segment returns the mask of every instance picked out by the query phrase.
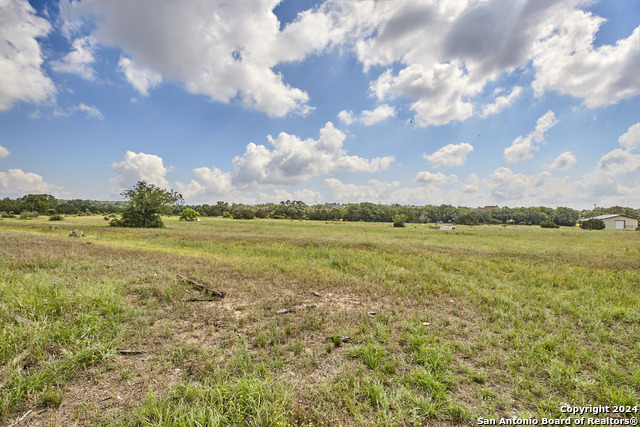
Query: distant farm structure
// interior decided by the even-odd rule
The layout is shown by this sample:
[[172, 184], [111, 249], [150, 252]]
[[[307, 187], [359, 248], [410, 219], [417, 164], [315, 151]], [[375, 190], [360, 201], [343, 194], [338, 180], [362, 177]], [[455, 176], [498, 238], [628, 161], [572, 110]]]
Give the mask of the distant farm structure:
[[580, 220], [580, 222], [585, 221], [591, 219], [595, 219], [602, 220], [605, 225], [605, 229], [628, 229], [635, 230], [638, 226], [638, 219], [629, 216], [616, 214], [610, 214], [606, 215], [602, 215], [590, 218], [584, 218]]

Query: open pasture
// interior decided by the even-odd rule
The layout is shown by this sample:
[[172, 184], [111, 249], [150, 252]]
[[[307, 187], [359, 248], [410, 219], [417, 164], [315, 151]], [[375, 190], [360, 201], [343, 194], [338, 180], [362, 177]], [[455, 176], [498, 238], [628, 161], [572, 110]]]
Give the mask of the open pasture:
[[[562, 417], [562, 405], [638, 405], [640, 397], [640, 232], [511, 226], [458, 227], [455, 231], [441, 231], [422, 224], [393, 229], [390, 224], [205, 218], [199, 222], [182, 222], [166, 217], [164, 229], [129, 229], [109, 227], [101, 217], [89, 216], [59, 221], [5, 219], [0, 221], [0, 421], [8, 425], [31, 410], [22, 422], [34, 425], [275, 425], [475, 425], [477, 417]], [[224, 299], [211, 298], [177, 276], [189, 276], [226, 292]], [[68, 237], [71, 230], [83, 230], [87, 237]]]

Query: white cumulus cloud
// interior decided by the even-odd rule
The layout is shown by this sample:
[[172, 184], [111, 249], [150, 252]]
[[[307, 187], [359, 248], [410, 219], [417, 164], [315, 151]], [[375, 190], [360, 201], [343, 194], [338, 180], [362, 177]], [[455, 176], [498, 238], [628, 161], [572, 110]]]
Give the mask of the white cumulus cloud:
[[423, 205], [426, 204], [440, 204], [444, 202], [442, 192], [437, 186], [429, 184], [424, 186], [416, 187], [401, 187], [399, 181], [387, 182], [374, 179], [370, 180], [364, 185], [360, 185], [348, 183], [344, 183], [337, 179], [328, 177], [325, 181], [325, 200], [329, 201], [350, 202], [354, 203], [361, 202], [371, 202], [389, 204], [395, 203]]
[[522, 92], [522, 87], [518, 86], [515, 86], [509, 95], [497, 96], [493, 103], [489, 104], [483, 105], [481, 109], [480, 117], [483, 118], [496, 114], [513, 104]]
[[74, 107], [74, 111], [79, 111], [85, 113], [87, 117], [92, 118], [99, 120], [104, 120], [104, 117], [97, 107], [84, 104], [85, 103], [81, 103]]
[[534, 131], [525, 137], [519, 136], [513, 141], [511, 146], [505, 148], [504, 153], [505, 158], [508, 163], [512, 163], [527, 159], [533, 159], [533, 152], [539, 150], [539, 144], [544, 143], [545, 133], [559, 122], [558, 121], [553, 111], [549, 110], [537, 120], [536, 127]]
[[7, 196], [20, 196], [31, 193], [44, 193], [58, 196], [62, 194], [62, 187], [46, 183], [43, 177], [35, 173], [25, 172], [20, 169], [9, 169], [8, 172], [0, 172], [0, 194]]
[[338, 117], [341, 121], [347, 125], [349, 125], [355, 121], [358, 120], [353, 116], [353, 112], [351, 111], [350, 111], [343, 110], [338, 113]]
[[629, 152], [629, 151], [617, 148], [601, 157], [596, 170], [608, 175], [615, 175], [633, 172], [640, 170], [640, 155]]
[[42, 52], [36, 38], [46, 36], [52, 27], [45, 19], [36, 16], [33, 7], [25, 0], [5, 0], [0, 2], [0, 111], [11, 109], [14, 103], [20, 101], [38, 103], [51, 98], [55, 93], [54, 84], [41, 68], [43, 61]]
[[570, 152], [564, 152], [557, 157], [552, 164], [548, 166], [549, 169], [554, 170], [564, 171], [569, 169], [576, 164], [577, 160], [575, 156]]
[[[232, 161], [232, 172], [224, 172], [215, 166], [193, 169], [195, 177], [187, 184], [181, 182], [175, 183], [186, 198], [198, 198], [204, 195], [226, 195], [236, 197], [242, 191], [246, 193], [270, 187], [285, 185], [290, 186], [300, 184], [313, 177], [324, 175], [333, 171], [364, 172], [376, 172], [388, 168], [395, 160], [392, 156], [378, 157], [369, 159], [347, 154], [342, 145], [347, 136], [329, 121], [320, 131], [318, 139], [309, 138], [305, 139], [282, 132], [275, 138], [269, 134], [267, 138], [272, 148], [252, 142], [246, 145], [244, 153], [235, 157]], [[314, 194], [313, 198], [318, 199]]]
[[434, 168], [438, 168], [442, 166], [459, 166], [465, 163], [467, 155], [474, 150], [473, 145], [464, 142], [459, 144], [449, 144], [441, 148], [432, 154], [423, 154], [423, 156]]
[[[99, 0], [84, 0], [77, 2], [65, 0], [68, 20], [81, 20], [99, 16], [94, 36], [100, 43], [119, 46], [135, 64], [137, 70], [152, 70], [166, 78], [182, 82], [189, 92], [206, 95], [213, 100], [227, 103], [237, 98], [245, 105], [263, 112], [272, 117], [282, 117], [289, 113], [307, 114], [311, 109], [307, 92], [286, 83], [284, 74], [273, 70], [278, 64], [301, 60], [311, 53], [320, 52], [340, 37], [329, 16], [316, 10], [310, 10], [299, 14], [295, 20], [282, 29], [273, 10], [279, 2], [275, 0], [250, 0], [239, 2], [205, 1], [186, 2], [158, 2], [151, 0], [114, 0], [106, 2]], [[129, 70], [128, 80], [142, 93], [157, 81], [157, 74], [136, 77], [125, 62], [120, 68]]]
[[549, 25], [555, 27], [555, 31], [547, 35], [536, 45], [533, 61], [536, 72], [532, 86], [539, 95], [546, 90], [554, 90], [583, 100], [588, 107], [593, 108], [611, 104], [640, 94], [640, 75], [637, 71], [640, 67], [640, 27], [636, 28], [628, 37], [617, 41], [614, 45], [605, 45], [594, 48], [595, 36], [605, 19], [583, 10], [568, 8], [560, 8], [548, 21]]
[[534, 175], [528, 175], [520, 173], [514, 173], [510, 168], [502, 167], [493, 171], [487, 180], [485, 180], [485, 184], [490, 190], [494, 200], [504, 203], [515, 203], [532, 206], [542, 204], [542, 205], [557, 204], [558, 201], [569, 201], [575, 194], [574, 188], [575, 186], [569, 183], [567, 178], [558, 178], [554, 177], [548, 172], [544, 172]]
[[95, 40], [89, 36], [85, 36], [77, 39], [73, 41], [72, 46], [73, 50], [63, 57], [61, 60], [52, 62], [50, 67], [55, 71], [75, 74], [87, 80], [94, 80], [96, 76], [92, 65], [95, 61], [94, 53], [95, 45]]
[[112, 191], [115, 194], [119, 193], [122, 189], [131, 187], [139, 181], [143, 180], [160, 187], [169, 188], [169, 184], [166, 178], [166, 174], [170, 170], [163, 165], [163, 159], [157, 155], [127, 151], [121, 161], [112, 163], [110, 167], [114, 172], [114, 176], [109, 180], [115, 184]]
[[269, 141], [273, 149], [251, 143], [247, 144], [244, 155], [233, 158], [234, 171], [233, 176], [234, 185], [248, 185], [252, 184], [269, 185], [291, 185], [300, 183], [313, 176], [325, 174], [333, 170], [362, 171], [374, 172], [386, 168], [395, 160], [391, 157], [365, 159], [355, 156], [348, 156], [342, 147], [346, 135], [335, 127], [330, 121], [320, 131], [320, 137], [316, 140], [310, 138], [303, 140], [297, 136], [281, 132], [276, 138], [268, 136]]
[[124, 73], [127, 80], [141, 95], [148, 96], [150, 87], [151, 89], [159, 85], [162, 81], [162, 75], [148, 68], [141, 68], [136, 66], [131, 59], [122, 56], [119, 60], [118, 65], [119, 69]]
[[422, 183], [429, 184], [439, 185], [457, 182], [457, 176], [454, 174], [447, 176], [440, 172], [436, 173], [432, 173], [428, 171], [423, 171], [418, 173], [414, 181]]
[[356, 121], [362, 123], [366, 126], [371, 126], [395, 116], [396, 113], [394, 107], [384, 104], [377, 107], [373, 110], [363, 110], [358, 116], [354, 116], [352, 111], [343, 110], [339, 112], [338, 117], [342, 122], [348, 125]]
[[534, 73], [533, 90], [539, 96], [548, 91], [555, 91], [582, 99], [588, 107], [607, 105], [640, 94], [640, 74], [636, 72], [640, 67], [640, 27], [613, 44], [594, 47], [595, 36], [605, 19], [583, 9], [588, 2], [581, 0], [514, 1], [510, 0], [463, 0], [443, 2], [407, 0], [372, 2], [346, 2], [337, 0], [328, 3], [324, 9], [345, 32], [341, 42], [352, 48], [367, 73], [375, 66], [386, 68], [371, 83], [371, 91], [380, 100], [399, 98], [410, 100], [417, 126], [443, 125], [453, 121], [463, 121], [474, 115], [486, 117], [510, 106], [521, 93], [519, 86], [515, 86], [504, 96], [487, 105], [477, 105], [476, 98], [490, 82], [531, 67]]
[[631, 126], [626, 133], [619, 137], [619, 141], [622, 146], [629, 151], [633, 151], [640, 148], [640, 123]]
[[9, 150], [7, 148], [0, 145], [0, 159], [2, 159], [6, 158], [11, 154]]

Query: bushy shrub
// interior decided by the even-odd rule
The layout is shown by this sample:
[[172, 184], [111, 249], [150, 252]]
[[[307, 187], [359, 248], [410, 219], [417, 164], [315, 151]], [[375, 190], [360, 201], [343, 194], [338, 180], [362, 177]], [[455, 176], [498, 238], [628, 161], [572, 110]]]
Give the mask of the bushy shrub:
[[58, 213], [50, 215], [49, 220], [52, 221], [60, 221], [64, 219], [63, 215], [62, 215]]
[[403, 214], [398, 214], [393, 217], [393, 227], [405, 227], [405, 221], [407, 220], [407, 216]]
[[247, 209], [237, 209], [232, 214], [234, 219], [253, 219], [255, 218], [255, 214], [253, 210]]
[[558, 225], [551, 221], [543, 221], [540, 223], [540, 227], [545, 228], [559, 228], [559, 225]]
[[200, 213], [191, 208], [187, 208], [183, 210], [182, 210], [180, 214], [179, 219], [181, 221], [195, 221], [200, 215]]
[[36, 218], [40, 215], [39, 212], [34, 211], [30, 212], [25, 211], [20, 214], [20, 219], [31, 219]]
[[600, 230], [605, 228], [605, 224], [603, 220], [592, 218], [593, 219], [586, 220], [581, 222], [580, 226], [582, 229], [593, 230]]
[[255, 217], [258, 218], [267, 218], [268, 216], [268, 212], [264, 209], [260, 208], [255, 211]]
[[224, 211], [222, 215], [224, 219], [225, 218], [231, 218], [234, 216], [228, 211]]
[[11, 213], [9, 213], [5, 211], [1, 212], [0, 213], [0, 217], [3, 218], [15, 218], [15, 215]]
[[477, 220], [470, 214], [469, 213], [458, 216], [454, 221], [455, 224], [466, 225], [476, 225], [478, 224]]

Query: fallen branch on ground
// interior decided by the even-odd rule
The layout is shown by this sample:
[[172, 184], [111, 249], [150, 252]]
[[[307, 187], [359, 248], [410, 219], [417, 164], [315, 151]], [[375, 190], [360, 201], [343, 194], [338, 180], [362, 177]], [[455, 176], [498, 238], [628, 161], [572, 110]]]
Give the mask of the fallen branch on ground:
[[19, 423], [33, 411], [31, 410], [29, 410], [21, 417], [17, 419], [16, 420], [10, 427], [14, 427]]
[[140, 355], [145, 353], [144, 351], [138, 350], [117, 350], [117, 353], [121, 355]]
[[316, 307], [316, 305], [314, 304], [305, 304], [281, 310], [280, 310], [275, 313], [279, 314], [282, 314], [291, 313], [299, 310]]
[[194, 287], [199, 290], [203, 292], [219, 299], [225, 297], [225, 292], [223, 291], [211, 288], [208, 284], [198, 281], [187, 276], [182, 275], [178, 275], [177, 277], [189, 283]]

